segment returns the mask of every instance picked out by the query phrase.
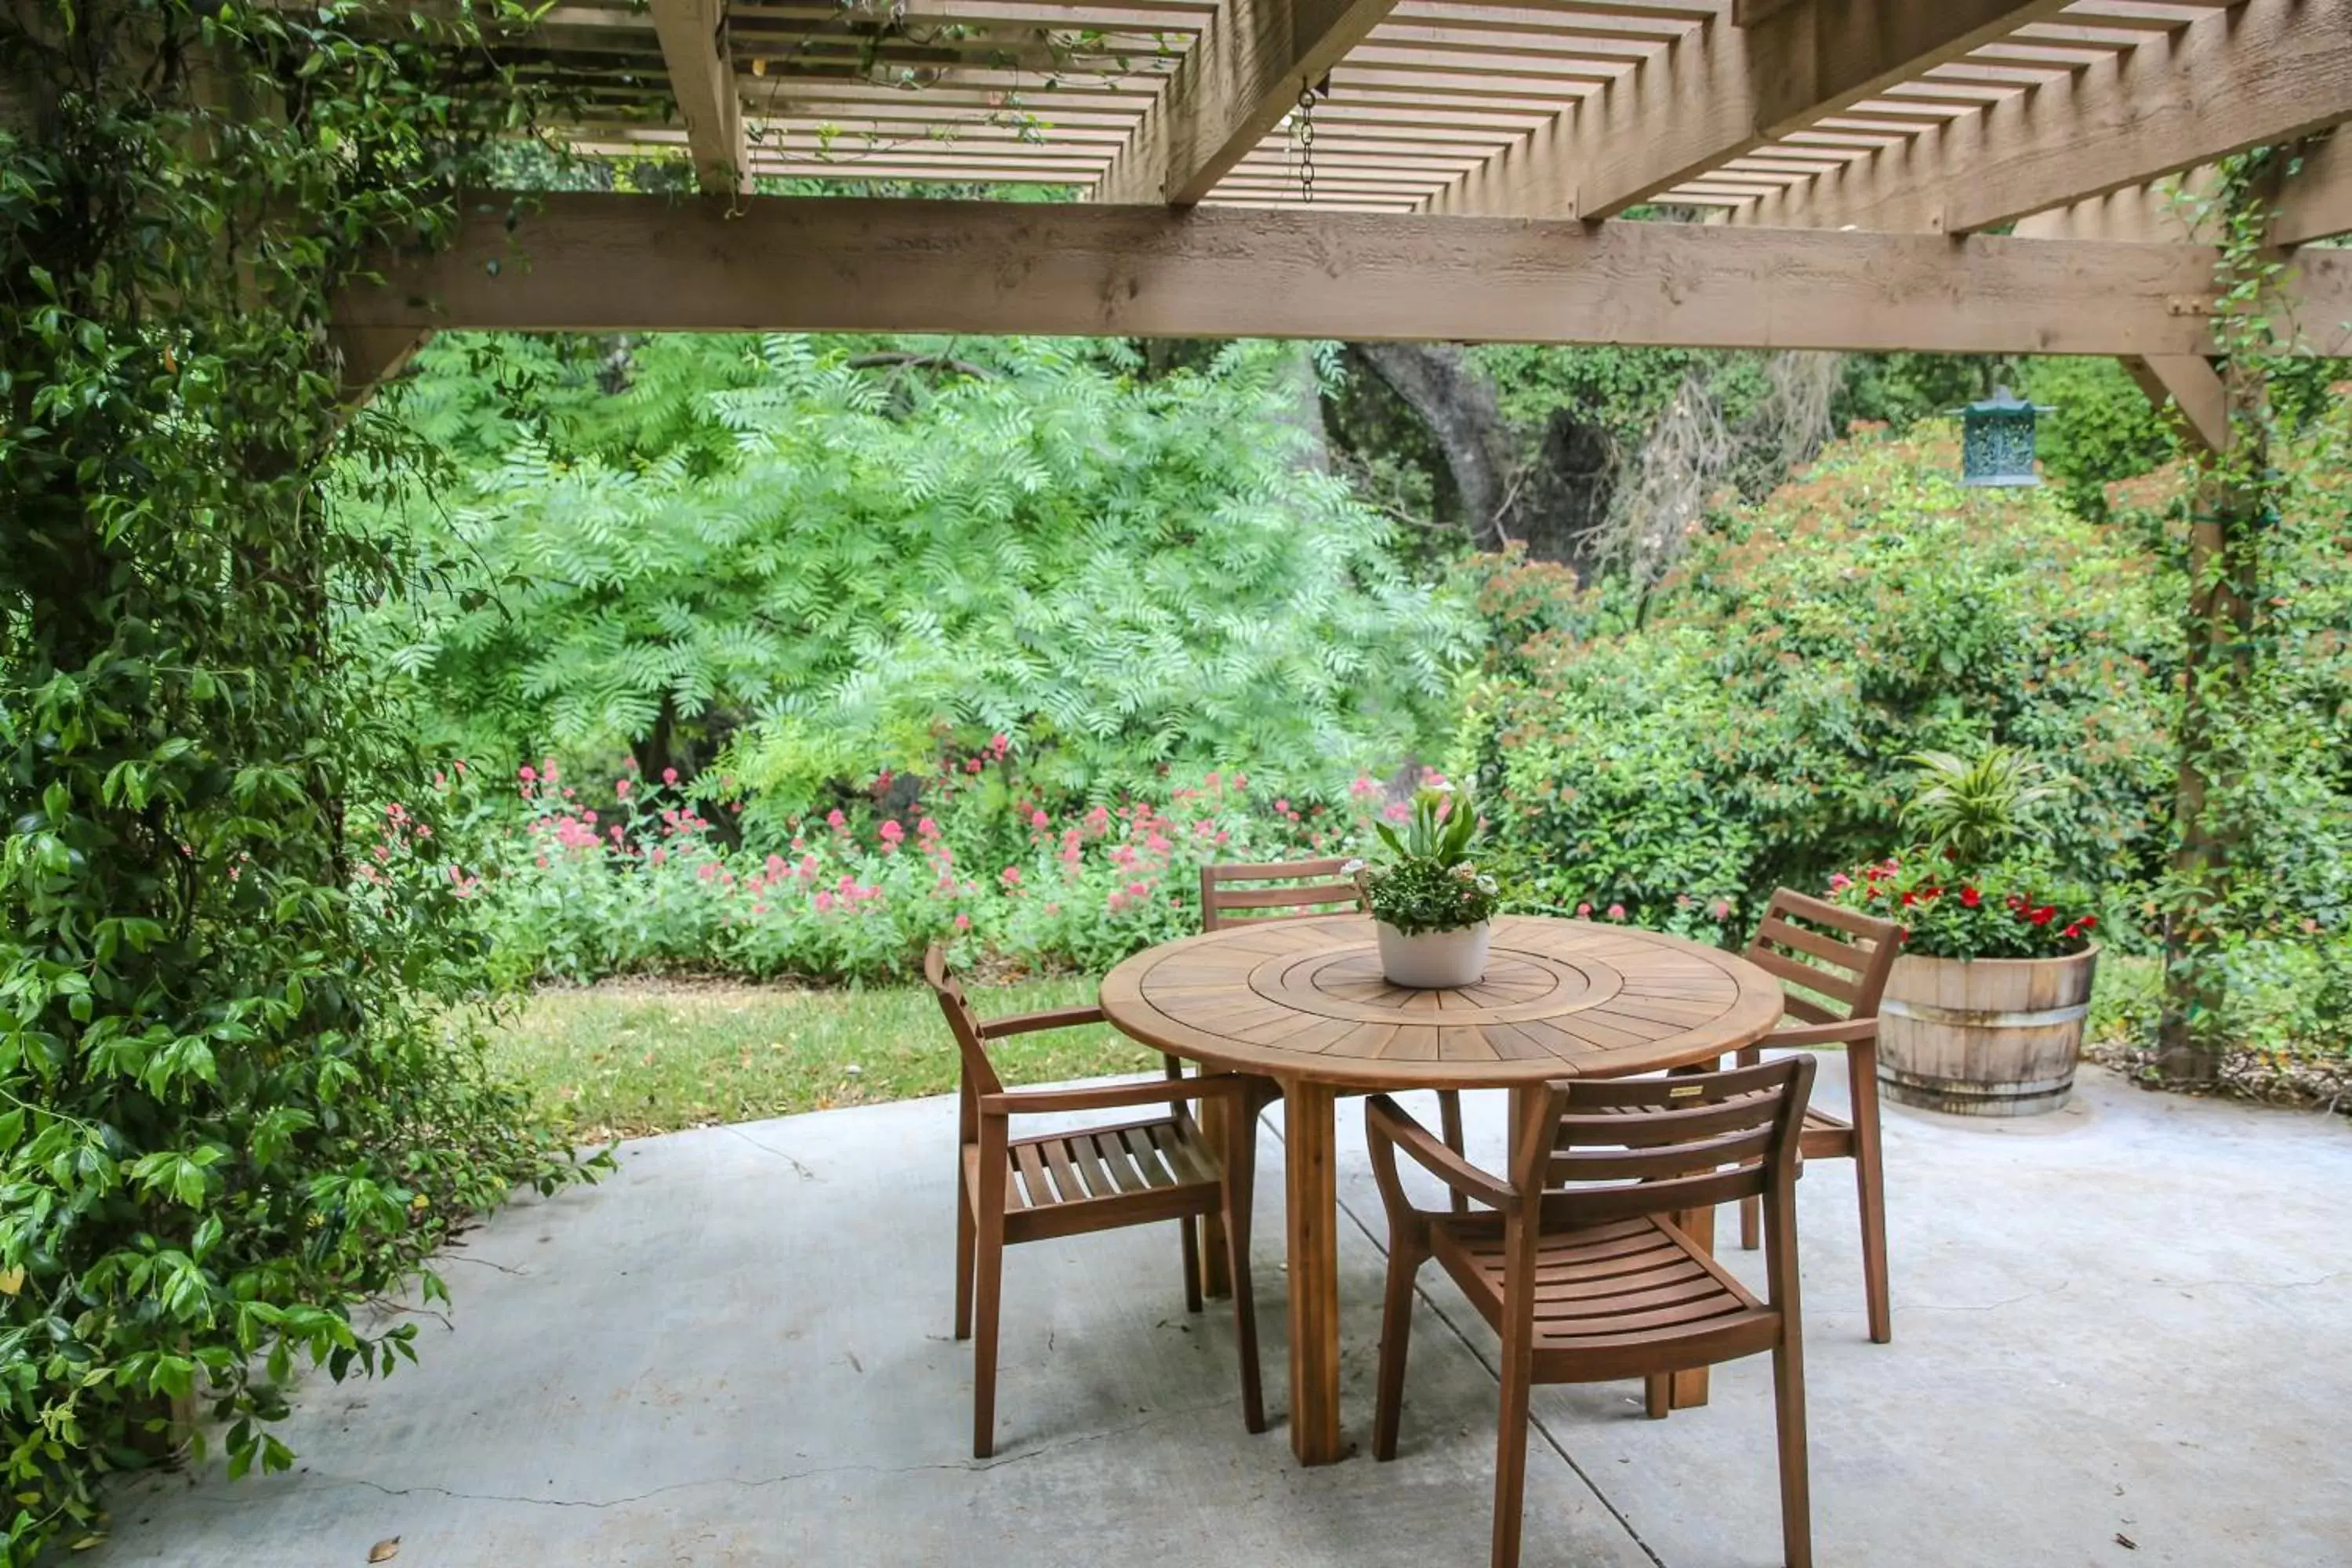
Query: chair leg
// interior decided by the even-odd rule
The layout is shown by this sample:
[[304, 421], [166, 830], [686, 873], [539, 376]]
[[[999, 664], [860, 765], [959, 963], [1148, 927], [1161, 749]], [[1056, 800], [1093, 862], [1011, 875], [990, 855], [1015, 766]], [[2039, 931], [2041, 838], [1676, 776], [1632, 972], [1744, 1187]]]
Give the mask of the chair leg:
[[[1454, 1089], [1438, 1090], [1442, 1139], [1447, 1148], [1457, 1155], [1465, 1152], [1462, 1104], [1460, 1091]], [[1458, 1215], [1467, 1214], [1469, 1206], [1467, 1198], [1457, 1190], [1450, 1194], [1452, 1211]]]
[[1528, 1349], [1519, 1336], [1507, 1336], [1503, 1346], [1493, 1529], [1492, 1568], [1518, 1568], [1523, 1529], [1525, 1474], [1531, 1385]]
[[1199, 1313], [1203, 1308], [1199, 1234], [1200, 1226], [1194, 1217], [1187, 1216], [1179, 1220], [1184, 1292], [1187, 1312]]
[[1785, 1568], [1812, 1568], [1808, 1457], [1801, 1343], [1792, 1331], [1773, 1352], [1781, 1509]]
[[[1741, 1200], [1739, 1206], [1739, 1245], [1743, 1250], [1755, 1251], [1760, 1247], [1761, 1205], [1759, 1197], [1750, 1196]], [[1759, 1065], [1761, 1059], [1760, 1048], [1751, 1046], [1735, 1053], [1736, 1065], [1742, 1068]]]
[[1222, 1200], [1223, 1226], [1239, 1352], [1245, 1429], [1254, 1435], [1266, 1430], [1249, 1248], [1255, 1173], [1255, 1120], [1244, 1114], [1228, 1123]]
[[1413, 1287], [1423, 1256], [1412, 1237], [1391, 1235], [1379, 1352], [1375, 1417], [1372, 1453], [1378, 1460], [1393, 1460], [1397, 1448], [1411, 1330]]
[[[1196, 1258], [1202, 1295], [1219, 1299], [1230, 1295], [1232, 1282], [1227, 1266], [1230, 1250], [1221, 1212], [1213, 1211], [1186, 1221], [1187, 1228], [1196, 1230]], [[1212, 1099], [1200, 1104], [1197, 1120], [1203, 1140], [1213, 1155], [1222, 1162], [1227, 1142], [1239, 1136], [1250, 1119], [1226, 1102]]]
[[1644, 1377], [1644, 1405], [1646, 1417], [1656, 1420], [1668, 1418], [1672, 1408], [1672, 1373], [1653, 1373]]
[[960, 1158], [957, 1188], [957, 1266], [954, 1329], [954, 1337], [958, 1342], [971, 1338], [977, 1232], [971, 1199]]
[[992, 1129], [984, 1122], [976, 1219], [973, 1452], [978, 1459], [992, 1456], [1003, 1255], [1005, 1248], [1005, 1159], [1001, 1121]]
[[1880, 1111], [1874, 1043], [1850, 1048], [1848, 1056], [1862, 1248], [1870, 1339], [1878, 1344], [1891, 1342], [1892, 1331]]

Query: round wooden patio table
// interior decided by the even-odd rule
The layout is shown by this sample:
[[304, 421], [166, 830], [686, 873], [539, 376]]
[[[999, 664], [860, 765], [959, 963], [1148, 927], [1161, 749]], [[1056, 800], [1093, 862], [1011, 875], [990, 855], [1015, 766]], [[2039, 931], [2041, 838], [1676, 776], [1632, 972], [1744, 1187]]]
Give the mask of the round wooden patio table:
[[[1771, 975], [1737, 955], [1660, 932], [1566, 920], [1511, 916], [1496, 921], [1491, 962], [1481, 984], [1452, 991], [1393, 987], [1383, 979], [1371, 921], [1356, 915], [1240, 924], [1139, 952], [1105, 976], [1099, 1000], [1109, 1020], [1131, 1037], [1181, 1058], [1273, 1079], [1284, 1097], [1292, 1445], [1300, 1462], [1317, 1464], [1341, 1458], [1335, 1150], [1337, 1097], [1349, 1090], [1517, 1088], [1576, 1076], [1621, 1076], [1712, 1062], [1770, 1032], [1782, 1014], [1782, 991]], [[1676, 1404], [1704, 1401], [1704, 1374], [1677, 1374]]]

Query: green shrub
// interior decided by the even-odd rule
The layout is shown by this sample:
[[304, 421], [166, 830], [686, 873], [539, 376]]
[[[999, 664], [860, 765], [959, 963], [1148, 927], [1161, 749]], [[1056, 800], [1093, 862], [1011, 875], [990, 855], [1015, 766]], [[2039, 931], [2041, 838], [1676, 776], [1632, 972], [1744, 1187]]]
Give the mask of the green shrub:
[[1478, 563], [1475, 585], [1500, 636], [1457, 741], [1456, 769], [1472, 768], [1497, 826], [1497, 871], [1520, 906], [1564, 910], [1622, 903], [1637, 921], [1701, 934], [1744, 931], [1774, 885], [1820, 888], [1832, 872], [1878, 858], [1897, 845], [1902, 758], [1925, 750], [1972, 752], [1990, 742], [2017, 747], [2077, 781], [2047, 816], [2063, 873], [2103, 885], [2145, 879], [2164, 852], [2170, 767], [2165, 681], [2179, 661], [2173, 579], [2126, 534], [2077, 518], [2051, 492], [1964, 489], [1948, 425], [1928, 425], [1905, 439], [1864, 432], [1761, 503], [1722, 517], [1646, 604], [1604, 587], [1561, 595], [1555, 578], [1504, 558]]
[[296, 1364], [380, 1372], [414, 1350], [414, 1322], [382, 1327], [354, 1309], [412, 1285], [440, 1292], [424, 1262], [455, 1223], [524, 1182], [556, 1184], [575, 1171], [483, 1066], [478, 953], [462, 891], [426, 854], [374, 886], [355, 888], [345, 809], [419, 770], [408, 719], [341, 661], [329, 630], [333, 602], [396, 586], [383, 553], [329, 505], [322, 476], [331, 446], [387, 457], [386, 431], [339, 415], [328, 301], [381, 249], [447, 235], [457, 185], [488, 177], [483, 141], [528, 119], [530, 93], [478, 66], [478, 30], [517, 6], [419, 11], [385, 28], [376, 9], [192, 5], [174, 0], [97, 0], [0, 9], [9, 112], [0, 118], [0, 1562], [16, 1565], [97, 1527], [100, 1477], [169, 1452], [188, 1415], [213, 1421], [233, 1471], [285, 1468], [292, 1456], [270, 1431]]

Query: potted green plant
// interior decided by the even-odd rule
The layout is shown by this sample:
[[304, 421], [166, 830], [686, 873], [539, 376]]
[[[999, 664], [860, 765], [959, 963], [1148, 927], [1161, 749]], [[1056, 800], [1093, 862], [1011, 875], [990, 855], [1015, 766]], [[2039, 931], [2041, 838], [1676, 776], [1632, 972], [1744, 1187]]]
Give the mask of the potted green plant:
[[1911, 758], [1920, 771], [1902, 820], [1922, 841], [1907, 853], [1832, 879], [1832, 900], [1898, 922], [1906, 936], [1881, 1002], [1877, 1071], [1887, 1095], [1903, 1103], [1964, 1115], [2020, 1116], [2056, 1110], [2071, 1094], [2096, 964], [2098, 920], [2084, 891], [2068, 885], [2042, 862], [2037, 809], [2065, 786], [2021, 752], [1992, 746], [1970, 758], [1933, 752]]
[[1375, 830], [1390, 858], [1381, 865], [1355, 860], [1347, 866], [1375, 921], [1384, 973], [1393, 984], [1419, 988], [1449, 988], [1473, 984], [1485, 976], [1498, 889], [1493, 878], [1479, 871], [1469, 855], [1481, 832], [1476, 812], [1467, 796], [1441, 784], [1417, 791], [1402, 834], [1386, 823], [1375, 823]]

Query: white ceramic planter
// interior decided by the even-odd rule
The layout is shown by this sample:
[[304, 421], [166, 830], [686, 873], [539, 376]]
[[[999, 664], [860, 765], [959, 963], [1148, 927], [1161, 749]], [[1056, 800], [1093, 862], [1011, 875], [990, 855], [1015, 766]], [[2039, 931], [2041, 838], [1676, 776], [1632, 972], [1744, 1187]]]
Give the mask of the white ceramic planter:
[[1408, 935], [1384, 921], [1376, 921], [1380, 952], [1386, 978], [1396, 985], [1424, 989], [1454, 988], [1476, 984], [1484, 976], [1489, 955], [1491, 922], [1485, 921], [1465, 928]]

